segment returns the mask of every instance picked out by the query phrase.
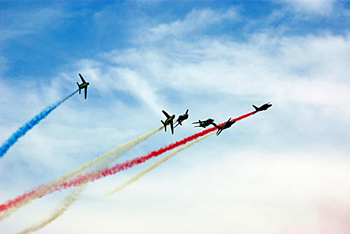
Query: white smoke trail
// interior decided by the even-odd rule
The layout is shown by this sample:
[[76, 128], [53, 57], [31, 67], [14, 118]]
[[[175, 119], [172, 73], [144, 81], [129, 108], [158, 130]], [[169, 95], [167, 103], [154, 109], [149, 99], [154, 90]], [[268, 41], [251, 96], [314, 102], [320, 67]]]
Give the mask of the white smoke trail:
[[34, 225], [18, 233], [19, 234], [26, 234], [37, 231], [43, 228], [47, 225], [55, 220], [60, 216], [76, 201], [80, 198], [81, 194], [87, 186], [85, 183], [84, 185], [74, 188], [73, 189], [68, 196], [64, 198], [51, 215], [45, 220], [36, 225]]
[[216, 132], [213, 132], [194, 141], [188, 144], [187, 144], [180, 148], [172, 152], [165, 157], [159, 160], [154, 164], [140, 173], [134, 176], [126, 182], [115, 189], [104, 195], [107, 197], [111, 196], [115, 193], [123, 189], [129, 185], [136, 181], [142, 177], [146, 174], [154, 169], [174, 156], [178, 153], [186, 149], [196, 143], [214, 134]]
[[0, 222], [14, 213], [19, 209], [24, 206], [28, 204], [34, 200], [43, 196], [49, 193], [55, 189], [59, 185], [65, 181], [74, 177], [77, 175], [82, 173], [89, 168], [105, 160], [107, 161], [103, 163], [104, 168], [107, 168], [109, 164], [113, 162], [119, 158], [119, 157], [150, 137], [151, 136], [163, 129], [163, 127], [159, 128], [141, 136], [118, 147], [96, 158], [90, 162], [75, 170], [67, 174], [52, 182], [47, 184], [42, 187], [37, 189], [35, 192], [16, 204], [13, 208], [11, 208], [0, 215]]
[[[37, 231], [43, 228], [63, 214], [80, 196], [80, 195], [87, 186], [87, 182], [83, 184], [76, 188], [67, 196], [50, 216], [49, 218], [34, 226], [23, 231], [17, 234], [26, 234], [32, 232]], [[98, 165], [102, 169], [107, 168], [109, 164], [113, 163], [118, 157], [119, 159], [118, 154], [120, 157], [123, 153], [125, 149], [129, 149], [131, 141], [117, 148], [118, 149], [123, 148], [124, 150], [120, 150], [117, 155], [116, 155], [112, 158], [113, 157], [105, 159], [107, 160], [102, 161], [102, 165]], [[136, 142], [140, 142], [142, 141], [137, 141], [133, 144], [134, 148], [136, 146]], [[150, 134], [153, 133], [155, 131], [153, 131], [149, 133]], [[143, 137], [144, 137], [149, 134], [143, 135]], [[129, 147], [127, 146], [125, 145], [129, 145]], [[158, 129], [161, 130], [162, 128]], [[135, 139], [136, 140], [140, 138]]]

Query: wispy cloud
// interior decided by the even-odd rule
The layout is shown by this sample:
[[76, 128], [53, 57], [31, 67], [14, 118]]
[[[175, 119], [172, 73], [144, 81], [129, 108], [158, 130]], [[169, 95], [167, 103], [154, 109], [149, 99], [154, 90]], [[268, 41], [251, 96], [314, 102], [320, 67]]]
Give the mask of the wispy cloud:
[[[13, 197], [24, 190], [57, 177], [139, 134], [161, 126], [159, 115], [162, 108], [178, 115], [190, 107], [190, 119], [172, 135], [162, 132], [125, 157], [136, 157], [196, 131], [190, 122], [212, 117], [220, 122], [252, 110], [251, 105], [271, 101], [275, 105], [268, 111], [236, 124], [218, 137], [213, 137], [188, 149], [143, 178], [141, 182], [127, 188], [114, 200], [103, 201], [81, 198], [81, 204], [46, 229], [50, 233], [70, 232], [75, 229], [69, 224], [80, 223], [82, 216], [90, 225], [76, 232], [91, 232], [91, 228], [101, 231], [101, 223], [106, 224], [103, 231], [111, 233], [116, 231], [133, 233], [148, 232], [169, 232], [168, 226], [176, 227], [171, 233], [215, 232], [273, 233], [279, 231], [282, 225], [291, 223], [296, 225], [317, 220], [318, 214], [314, 207], [328, 197], [348, 196], [349, 178], [349, 124], [350, 112], [347, 106], [350, 98], [349, 65], [350, 42], [345, 28], [340, 35], [329, 32], [329, 28], [318, 25], [309, 31], [297, 32], [292, 28], [287, 32], [279, 29], [301, 21], [289, 16], [286, 22], [283, 9], [266, 16], [269, 24], [261, 30], [248, 16], [237, 15], [236, 8], [196, 8], [171, 21], [155, 17], [150, 25], [143, 21], [141, 30], [138, 23], [127, 25], [144, 33], [129, 39], [131, 43], [67, 65], [57, 77], [46, 78], [39, 89], [35, 83], [19, 91], [18, 86], [0, 87], [6, 95], [1, 118], [7, 121], [0, 129], [8, 134], [34, 113], [65, 94], [66, 90], [76, 88], [77, 74], [81, 72], [90, 83], [88, 100], [77, 95], [64, 105], [11, 151], [16, 157], [5, 157], [1, 165], [4, 187], [3, 200]], [[122, 180], [127, 180], [133, 171], [93, 184], [87, 196], [98, 197]], [[23, 215], [17, 214], [13, 222], [3, 224], [8, 232], [28, 224], [18, 223], [17, 219], [29, 214], [26, 209]], [[228, 22], [237, 22], [243, 31], [232, 27], [215, 33], [210, 30]], [[29, 207], [31, 214], [39, 216], [41, 203], [37, 203], [35, 209]], [[233, 34], [242, 32], [246, 35], [238, 40]], [[99, 201], [99, 206], [90, 205]]]
[[301, 13], [312, 14], [317, 15], [328, 16], [332, 13], [333, 9], [333, 4], [338, 0], [283, 0], [281, 1], [290, 4], [295, 11]]
[[[213, 93], [224, 93], [238, 95], [257, 95], [277, 99], [282, 102], [289, 101], [309, 104], [331, 106], [335, 103], [340, 106], [345, 105], [349, 97], [349, 85], [347, 81], [348, 66], [349, 60], [346, 55], [350, 52], [350, 41], [347, 36], [334, 36], [328, 35], [300, 37], [291, 36], [277, 36], [267, 33], [251, 34], [251, 40], [243, 43], [227, 40], [208, 39], [198, 40], [194, 44], [179, 40], [175, 46], [172, 42], [167, 43], [163, 41], [162, 46], [153, 45], [146, 51], [142, 49], [132, 49], [110, 54], [110, 59], [120, 65], [129, 67], [134, 75], [128, 77], [130, 84], [143, 84], [139, 81], [131, 81], [136, 77], [148, 80], [155, 87], [167, 86], [178, 91], [194, 94]], [[167, 45], [164, 49], [163, 42]], [[126, 73], [122, 76], [126, 79]]]
[[[204, 30], [208, 27], [218, 24], [226, 20], [231, 21], [239, 21], [239, 13], [237, 9], [233, 7], [216, 11], [209, 8], [201, 10], [194, 10], [190, 13], [182, 20], [177, 20], [173, 22], [166, 24], [162, 23], [150, 29], [148, 33], [146, 31], [148, 40], [159, 40], [165, 37], [171, 36], [178, 37], [190, 34], [190, 33], [199, 32]], [[141, 39], [144, 37], [140, 37]]]
[[68, 16], [64, 12], [62, 8], [58, 7], [48, 7], [32, 10], [23, 10], [17, 11], [3, 10], [1, 11], [3, 23], [5, 26], [0, 29], [0, 41], [3, 41], [16, 38], [24, 35], [36, 33], [45, 28], [53, 24], [57, 23], [57, 20]]

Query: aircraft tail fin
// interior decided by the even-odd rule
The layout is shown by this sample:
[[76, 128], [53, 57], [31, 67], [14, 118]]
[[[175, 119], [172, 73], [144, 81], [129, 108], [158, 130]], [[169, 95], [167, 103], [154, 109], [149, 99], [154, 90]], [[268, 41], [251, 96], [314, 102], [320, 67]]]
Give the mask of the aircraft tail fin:
[[255, 108], [256, 112], [258, 109], [259, 108], [254, 105], [251, 105]]

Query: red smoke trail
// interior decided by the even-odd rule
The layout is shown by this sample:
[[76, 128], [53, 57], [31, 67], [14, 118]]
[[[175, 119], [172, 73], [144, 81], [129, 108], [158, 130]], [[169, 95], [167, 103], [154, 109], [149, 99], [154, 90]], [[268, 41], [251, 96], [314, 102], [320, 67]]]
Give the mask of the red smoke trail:
[[37, 188], [33, 190], [24, 194], [19, 196], [16, 198], [12, 200], [10, 200], [5, 203], [0, 205], [0, 212], [6, 211], [8, 209], [13, 207], [18, 203], [25, 199], [25, 198], [34, 194], [35, 194], [35, 192], [40, 188]]
[[[121, 164], [116, 164], [115, 166], [106, 169], [102, 171], [97, 171], [78, 176], [70, 180], [65, 182], [58, 186], [54, 190], [44, 195], [46, 195], [55, 191], [65, 189], [74, 186], [78, 186], [84, 183], [88, 182], [92, 182], [96, 180], [116, 173], [127, 169], [139, 164], [143, 163], [150, 159], [158, 156], [164, 153], [177, 147], [185, 144], [207, 134], [216, 130], [217, 128], [213, 127], [193, 135], [175, 143], [169, 145], [156, 151], [151, 152], [147, 155], [130, 160], [125, 162]], [[0, 206], [0, 213], [5, 211], [11, 208], [17, 206], [15, 205], [24, 200], [25, 198], [34, 194], [41, 188], [41, 186], [16, 198], [8, 201]], [[230, 121], [238, 121], [248, 117], [258, 112], [253, 111]], [[221, 126], [225, 123], [223, 123], [218, 126]]]
[[[178, 147], [187, 143], [216, 130], [217, 128], [213, 127], [213, 128], [208, 129], [201, 132], [193, 135], [182, 140], [171, 144], [167, 146], [156, 151], [151, 152], [147, 155], [130, 160], [125, 162], [121, 164], [116, 164], [115, 166], [106, 169], [102, 171], [97, 171], [85, 174], [86, 175], [80, 175], [68, 181], [63, 183], [54, 190], [59, 190], [68, 188], [73, 186], [77, 186], [84, 183], [88, 182], [92, 182], [98, 179], [111, 175], [115, 174], [121, 171], [125, 170], [134, 166], [145, 162], [150, 159], [158, 156], [168, 151]], [[235, 119], [230, 121], [237, 121], [241, 120], [250, 116], [257, 112], [252, 112], [245, 115], [243, 115]], [[225, 123], [223, 123], [218, 126], [221, 126]]]

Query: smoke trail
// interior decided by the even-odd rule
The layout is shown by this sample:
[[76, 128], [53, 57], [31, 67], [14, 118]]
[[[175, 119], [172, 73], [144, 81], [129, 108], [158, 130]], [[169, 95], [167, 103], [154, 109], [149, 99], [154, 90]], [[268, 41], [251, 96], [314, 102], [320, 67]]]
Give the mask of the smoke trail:
[[107, 197], [111, 196], [115, 193], [125, 188], [126, 187], [139, 179], [149, 172], [151, 171], [174, 156], [178, 153], [188, 148], [194, 144], [200, 141], [205, 139], [210, 136], [214, 134], [214, 132], [213, 132], [194, 141], [188, 144], [187, 144], [180, 148], [169, 154], [165, 157], [159, 160], [154, 164], [140, 173], [134, 176], [126, 182], [110, 192], [105, 195], [105, 197]]
[[17, 142], [20, 137], [22, 137], [43, 119], [47, 117], [50, 113], [64, 102], [76, 93], [79, 90], [77, 90], [65, 98], [55, 104], [52, 105], [46, 108], [36, 116], [24, 125], [17, 130], [0, 148], [0, 158], [4, 156], [11, 146], [12, 146]]
[[[33, 227], [27, 229], [17, 234], [25, 234], [36, 231], [41, 229], [47, 225], [52, 222], [64, 213], [79, 197], [80, 193], [84, 190], [87, 185], [88, 180], [86, 183], [78, 187], [79, 191], [72, 193], [66, 197], [60, 206], [53, 212], [49, 218], [43, 221], [37, 225]], [[215, 133], [211, 133], [198, 139], [184, 146], [169, 154], [164, 158], [160, 160], [150, 167], [144, 171], [137, 175], [133, 177], [128, 181], [111, 192], [108, 196], [110, 196], [126, 187], [127, 186], [139, 179], [146, 174], [178, 153], [182, 151], [196, 143], [214, 134]]]
[[[108, 167], [108, 165], [119, 158], [123, 154], [127, 151], [134, 147], [138, 144], [145, 140], [149, 137], [153, 135], [157, 132], [163, 129], [163, 127], [161, 127], [144, 135], [130, 142], [126, 143], [110, 152], [105, 154], [98, 158], [90, 162], [89, 164], [94, 165], [97, 163], [102, 161], [102, 165], [99, 165], [99, 168], [102, 170]], [[70, 194], [63, 200], [61, 205], [53, 212], [49, 218], [43, 221], [37, 225], [33, 227], [27, 229], [19, 233], [28, 233], [36, 231], [41, 229], [47, 225], [52, 222], [60, 216], [79, 198], [81, 193], [88, 186], [85, 184], [89, 181], [86, 181], [86, 183], [79, 186]], [[110, 157], [106, 159], [105, 158], [114, 152], [118, 152], [113, 156], [115, 157]]]
[[61, 202], [50, 216], [45, 220], [36, 225], [26, 229], [18, 233], [19, 234], [27, 234], [41, 229], [47, 225], [55, 220], [65, 212], [75, 201], [79, 199], [81, 194], [84, 190], [86, 187], [86, 185], [83, 185], [73, 189], [67, 197]]
[[[68, 178], [57, 180], [57, 183], [50, 184], [42, 186], [26, 194], [20, 196], [13, 200], [11, 200], [0, 206], [0, 212], [5, 211], [12, 207], [14, 207], [13, 209], [0, 216], [0, 221], [6, 218], [18, 209], [36, 198], [42, 197], [43, 196], [54, 191], [58, 191], [64, 189], [74, 186], [78, 186], [85, 183], [94, 181], [127, 169], [139, 164], [143, 163], [152, 158], [160, 155], [163, 153], [185, 144], [189, 142], [216, 130], [214, 126], [213, 128], [207, 129], [199, 133], [193, 135], [175, 143], [169, 145], [156, 151], [154, 151], [149, 154], [145, 156], [139, 157], [121, 164], [117, 164], [113, 167], [85, 174], [86, 175], [79, 175], [72, 179], [67, 182]], [[255, 113], [255, 111], [248, 113], [230, 121], [238, 121], [248, 117]], [[221, 126], [225, 123], [223, 123], [218, 126]], [[32, 200], [31, 198], [34, 196]]]
[[[51, 215], [47, 219], [36, 225], [26, 229], [24, 231], [17, 233], [20, 234], [27, 234], [31, 232], [37, 231], [43, 228], [63, 214], [80, 196], [81, 192], [86, 188], [87, 184], [85, 183], [74, 190], [66, 197]], [[161, 164], [165, 162], [173, 156], [187, 148], [200, 141], [214, 134], [215, 133], [211, 133], [196, 140], [182, 147], [171, 153], [164, 158], [160, 160], [152, 166], [147, 169], [141, 173], [133, 177], [127, 182], [121, 186], [111, 192], [109, 196], [110, 196], [116, 192], [119, 191], [137, 180]]]
[[106, 153], [77, 169], [73, 171], [46, 185], [43, 185], [12, 200], [10, 200], [0, 206], [0, 212], [8, 211], [0, 216], [0, 222], [11, 215], [15, 212], [20, 208], [28, 204], [32, 201], [45, 195], [50, 193], [57, 187], [65, 181], [83, 172], [87, 169], [101, 162], [104, 162], [103, 171], [111, 163], [117, 159], [122, 155], [130, 150], [140, 143], [144, 141], [156, 133], [163, 129], [163, 127], [159, 128], [141, 136], [118, 147]]
[[[63, 182], [62, 184], [58, 186], [55, 190], [59, 190], [68, 188], [73, 186], [77, 186], [84, 183], [88, 182], [92, 182], [98, 179], [103, 178], [107, 176], [115, 174], [121, 171], [125, 170], [134, 166], [145, 162], [152, 158], [156, 157], [168, 151], [178, 147], [196, 139], [207, 134], [216, 130], [217, 128], [213, 127], [213, 128], [208, 129], [201, 132], [193, 135], [182, 140], [169, 145], [156, 151], [151, 152], [147, 155], [130, 160], [125, 162], [121, 164], [116, 164], [115, 166], [106, 169], [84, 174], [85, 175], [80, 175], [68, 181]], [[248, 117], [256, 112], [251, 112], [234, 119], [230, 121], [238, 121]], [[223, 123], [218, 126], [221, 126], [225, 123]]]

